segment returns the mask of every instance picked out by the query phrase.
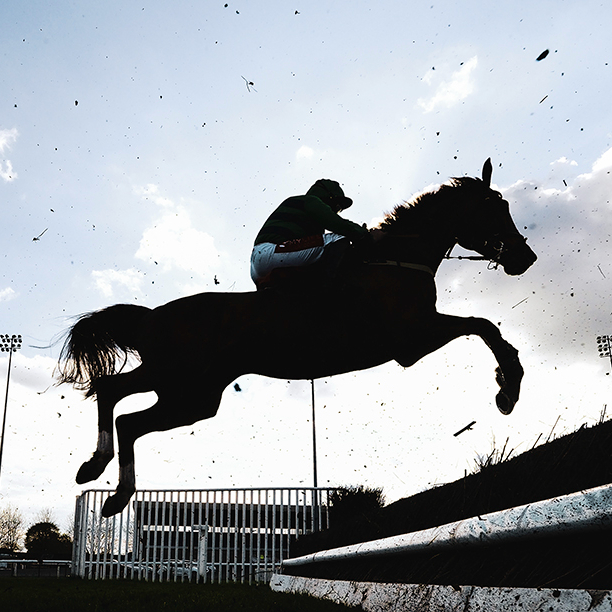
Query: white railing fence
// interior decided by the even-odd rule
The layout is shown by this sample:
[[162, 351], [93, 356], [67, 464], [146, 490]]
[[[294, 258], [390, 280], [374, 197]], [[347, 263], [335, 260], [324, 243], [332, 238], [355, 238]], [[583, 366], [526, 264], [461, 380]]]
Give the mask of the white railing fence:
[[98, 579], [115, 578], [133, 578], [153, 581], [256, 582], [269, 582], [272, 575], [289, 556], [291, 544], [300, 536], [329, 527], [329, 497], [335, 489], [317, 488], [268, 488], [264, 489], [241, 489], [137, 491], [123, 513], [104, 519], [100, 510], [112, 491], [88, 490], [76, 500], [72, 572], [75, 576]]

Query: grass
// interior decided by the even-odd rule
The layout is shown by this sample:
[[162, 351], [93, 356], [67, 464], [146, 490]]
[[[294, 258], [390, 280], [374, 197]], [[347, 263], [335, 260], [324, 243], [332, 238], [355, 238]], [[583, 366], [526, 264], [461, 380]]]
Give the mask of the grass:
[[322, 601], [306, 595], [294, 595], [274, 592], [266, 585], [171, 583], [155, 583], [127, 580], [84, 580], [76, 578], [57, 579], [53, 578], [0, 578], [0, 609], [4, 612], [154, 612], [160, 611], [201, 612], [223, 611], [282, 612], [339, 612], [349, 608], [326, 601]]

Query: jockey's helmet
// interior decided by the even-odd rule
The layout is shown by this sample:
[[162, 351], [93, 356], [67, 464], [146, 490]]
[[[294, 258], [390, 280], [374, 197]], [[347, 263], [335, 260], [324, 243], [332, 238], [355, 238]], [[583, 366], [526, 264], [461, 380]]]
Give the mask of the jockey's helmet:
[[330, 206], [336, 212], [344, 210], [350, 207], [353, 203], [352, 199], [346, 197], [338, 182], [328, 179], [319, 179], [310, 188], [307, 192], [307, 195], [314, 195]]

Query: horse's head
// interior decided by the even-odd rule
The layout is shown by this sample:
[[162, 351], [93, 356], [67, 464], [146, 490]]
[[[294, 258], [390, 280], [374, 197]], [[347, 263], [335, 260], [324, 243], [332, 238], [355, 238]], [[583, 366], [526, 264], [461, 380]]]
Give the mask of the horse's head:
[[477, 252], [485, 258], [503, 267], [505, 272], [510, 275], [518, 275], [524, 273], [538, 258], [526, 242], [526, 238], [519, 233], [510, 214], [508, 203], [499, 192], [491, 189], [492, 164], [489, 158], [483, 166], [482, 180], [476, 179], [457, 179], [460, 185], [469, 188], [469, 213], [464, 216], [457, 235], [457, 243], [463, 248]]

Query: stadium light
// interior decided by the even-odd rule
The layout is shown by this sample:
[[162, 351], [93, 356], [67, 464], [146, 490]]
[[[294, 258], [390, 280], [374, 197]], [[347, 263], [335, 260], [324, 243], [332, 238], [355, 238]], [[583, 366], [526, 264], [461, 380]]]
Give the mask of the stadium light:
[[1, 473], [2, 459], [5, 437], [6, 414], [7, 410], [9, 386], [12, 361], [12, 354], [21, 348], [22, 340], [22, 335], [16, 335], [0, 334], [0, 352], [8, 352], [9, 356], [5, 397], [4, 410], [2, 425], [2, 436], [0, 442], [0, 475]]
[[609, 358], [612, 368], [612, 336], [608, 335], [602, 335], [597, 337], [597, 344], [600, 358]]

